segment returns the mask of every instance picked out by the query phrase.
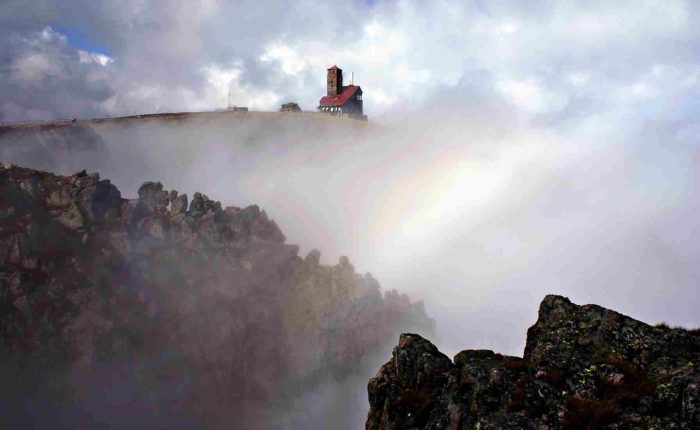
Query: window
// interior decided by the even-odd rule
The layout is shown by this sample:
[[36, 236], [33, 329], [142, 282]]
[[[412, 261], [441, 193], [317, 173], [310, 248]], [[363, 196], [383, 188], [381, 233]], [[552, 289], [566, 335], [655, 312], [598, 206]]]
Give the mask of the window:
[[358, 101], [362, 101], [362, 94], [358, 94], [357, 99]]

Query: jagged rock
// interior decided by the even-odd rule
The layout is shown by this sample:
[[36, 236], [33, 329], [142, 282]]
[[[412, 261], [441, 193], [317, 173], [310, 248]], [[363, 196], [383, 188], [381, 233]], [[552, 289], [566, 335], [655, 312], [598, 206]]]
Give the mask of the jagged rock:
[[63, 187], [53, 192], [52, 192], [47, 200], [47, 204], [54, 206], [65, 206], [69, 205], [75, 201], [70, 191], [66, 188]]
[[177, 215], [183, 213], [187, 210], [188, 203], [188, 199], [186, 194], [179, 195], [173, 198], [171, 193], [171, 215]]
[[161, 203], [161, 193], [163, 189], [163, 185], [159, 182], [144, 182], [138, 190], [139, 202], [145, 214], [150, 214], [156, 211]]
[[524, 358], [502, 356], [491, 351], [461, 351], [451, 362], [426, 340], [417, 335], [403, 334], [389, 361], [368, 384], [370, 407], [366, 429], [570, 429], [699, 429], [700, 373], [696, 364], [700, 359], [700, 337], [686, 330], [651, 326], [596, 305], [577, 306], [564, 297], [549, 295], [540, 304], [538, 321], [529, 329]]
[[121, 193], [107, 180], [103, 180], [91, 184], [78, 192], [76, 200], [81, 212], [92, 222], [99, 222], [111, 219], [116, 219], [119, 215], [118, 209], [121, 202]]
[[[370, 356], [403, 330], [433, 331], [433, 321], [425, 315], [422, 306], [393, 291], [382, 295], [375, 279], [357, 274], [346, 257], [337, 265], [321, 265], [318, 250], [300, 259], [297, 246], [285, 244], [285, 238], [275, 222], [257, 206], [221, 208], [221, 204], [195, 192], [188, 211], [187, 195], [165, 191], [159, 182], [146, 182], [140, 187], [137, 199], [125, 200], [110, 182], [83, 171], [66, 177], [4, 164], [0, 172], [0, 376], [6, 363], [25, 367], [27, 375], [40, 375], [40, 380], [57, 381], [63, 376], [119, 367], [119, 383], [137, 388], [122, 401], [133, 402], [156, 417], [162, 411], [203, 428], [258, 428], [273, 406], [293, 408], [299, 387], [312, 388], [331, 378], [341, 379], [368, 371]], [[61, 409], [66, 407], [77, 388], [69, 384], [61, 388]], [[108, 373], [104, 390], [110, 390], [113, 375]], [[32, 399], [31, 395], [9, 393], [10, 397]], [[32, 393], [38, 388], [26, 383], [22, 386]]]
[[[422, 428], [427, 423], [432, 404], [438, 400], [438, 392], [445, 384], [453, 365], [449, 358], [438, 351], [435, 346], [418, 335], [412, 334], [401, 334], [398, 346], [394, 348], [393, 359], [382, 367], [376, 377], [371, 380], [368, 388], [371, 405], [383, 403], [385, 399], [396, 399], [394, 407], [386, 408], [383, 414], [370, 414], [367, 424], [368, 428], [392, 428], [393, 423], [400, 423], [407, 428]], [[434, 417], [433, 421], [437, 420], [436, 425], [445, 424], [446, 417]]]
[[67, 210], [63, 211], [57, 219], [59, 222], [69, 229], [76, 230], [84, 226], [84, 220], [82, 215], [79, 209], [76, 205], [71, 205]]
[[205, 196], [198, 192], [195, 192], [193, 196], [191, 203], [190, 201], [189, 211], [195, 214], [201, 214], [204, 210]]
[[321, 252], [316, 249], [314, 249], [309, 252], [305, 258], [305, 263], [310, 266], [313, 267], [318, 267], [320, 264], [320, 260]]

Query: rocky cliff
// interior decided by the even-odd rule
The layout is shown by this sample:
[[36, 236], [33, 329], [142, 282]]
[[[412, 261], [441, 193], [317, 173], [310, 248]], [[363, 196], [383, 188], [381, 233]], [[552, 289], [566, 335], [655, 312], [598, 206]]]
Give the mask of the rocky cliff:
[[541, 302], [537, 323], [529, 329], [523, 358], [505, 356], [486, 350], [468, 350], [458, 353], [452, 361], [428, 341], [415, 334], [402, 334], [390, 360], [368, 384], [370, 408], [366, 429], [700, 429], [700, 332], [662, 326], [654, 327], [596, 305], [577, 306], [564, 297], [549, 295]]
[[226, 207], [197, 192], [191, 199], [152, 181], [141, 185], [137, 199], [126, 200], [110, 181], [84, 171], [66, 177], [4, 163], [0, 168], [0, 371], [4, 383], [0, 395], [4, 420], [18, 428], [41, 427], [42, 418], [53, 428], [72, 428], [109, 423], [111, 428], [234, 428], [269, 428], [268, 418], [286, 408], [293, 409], [295, 399], [309, 387], [365, 372], [373, 355], [402, 330], [432, 331], [432, 323], [419, 304], [396, 292], [381, 293], [378, 282], [370, 275], [358, 275], [346, 257], [334, 266], [320, 265], [320, 252], [314, 251], [302, 259], [274, 222], [257, 207]]

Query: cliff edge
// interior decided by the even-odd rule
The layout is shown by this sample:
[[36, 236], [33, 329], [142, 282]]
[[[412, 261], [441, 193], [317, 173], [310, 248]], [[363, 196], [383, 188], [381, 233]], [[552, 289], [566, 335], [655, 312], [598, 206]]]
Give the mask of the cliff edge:
[[505, 356], [486, 350], [468, 350], [458, 353], [452, 361], [427, 340], [415, 334], [402, 334], [389, 362], [384, 365], [368, 385], [370, 408], [366, 425], [367, 430], [403, 429], [699, 429], [700, 423], [700, 332], [649, 325], [596, 305], [577, 306], [564, 297], [548, 295], [541, 303], [537, 322], [529, 329], [523, 358]]
[[[267, 420], [276, 413], [294, 410], [299, 396], [316, 386], [369, 372], [371, 362], [390, 340], [406, 329], [432, 332], [433, 324], [421, 305], [394, 291], [382, 293], [378, 283], [370, 274], [358, 274], [345, 256], [335, 265], [321, 265], [318, 250], [300, 258], [297, 246], [286, 244], [284, 234], [260, 207], [226, 207], [198, 192], [191, 198], [151, 181], [140, 186], [137, 199], [125, 199], [110, 181], [84, 171], [64, 176], [2, 163], [0, 168], [0, 371], [3, 420], [14, 428], [39, 427], [56, 428], [52, 423], [60, 419], [64, 428], [91, 428], [98, 422], [110, 422], [116, 428], [231, 428], [232, 423], [241, 428], [271, 428]], [[113, 413], [113, 404], [120, 404], [120, 414]]]

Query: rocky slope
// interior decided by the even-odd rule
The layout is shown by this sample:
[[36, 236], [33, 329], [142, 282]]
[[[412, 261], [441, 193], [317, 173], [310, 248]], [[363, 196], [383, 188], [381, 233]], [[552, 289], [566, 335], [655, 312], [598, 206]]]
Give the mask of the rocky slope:
[[700, 332], [662, 326], [654, 327], [596, 305], [577, 306], [564, 297], [549, 295], [542, 301], [537, 322], [529, 329], [523, 358], [505, 356], [486, 350], [468, 350], [458, 353], [452, 361], [427, 340], [415, 334], [402, 334], [391, 358], [368, 384], [370, 408], [366, 429], [700, 429]]
[[294, 400], [309, 387], [365, 372], [373, 355], [402, 330], [420, 330], [430, 334], [433, 324], [420, 305], [395, 292], [381, 293], [378, 282], [369, 275], [359, 275], [345, 257], [333, 266], [321, 265], [318, 250], [299, 258], [297, 246], [285, 244], [285, 236], [258, 206], [225, 208], [198, 192], [191, 199], [152, 181], [142, 185], [135, 200], [122, 199], [119, 189], [97, 175], [83, 171], [66, 177], [3, 163], [0, 169], [0, 375], [4, 381], [0, 392], [3, 420], [18, 427], [84, 428], [110, 422], [110, 428], [231, 428], [268, 428], [267, 418], [285, 408], [293, 408]]

